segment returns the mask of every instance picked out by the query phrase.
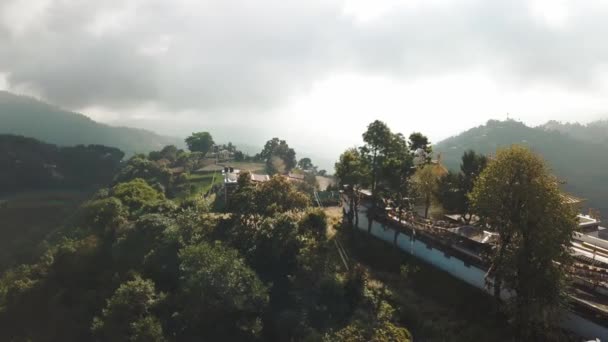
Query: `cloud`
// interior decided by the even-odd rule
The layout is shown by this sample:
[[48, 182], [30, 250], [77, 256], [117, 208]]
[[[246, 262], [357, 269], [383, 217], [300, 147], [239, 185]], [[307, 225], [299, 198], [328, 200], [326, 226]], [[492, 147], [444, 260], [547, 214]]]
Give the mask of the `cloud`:
[[68, 0], [4, 0], [0, 7], [0, 68], [10, 89], [37, 95], [49, 101], [72, 109], [105, 108], [116, 113], [133, 113], [130, 108], [149, 106], [166, 113], [188, 112], [203, 116], [214, 113], [227, 122], [240, 117], [266, 117], [295, 97], [305, 94], [317, 83], [338, 73], [379, 75], [397, 80], [417, 80], [465, 70], [482, 70], [500, 82], [530, 86], [546, 83], [566, 87], [593, 87], [605, 71], [608, 49], [603, 40], [608, 35], [607, 8], [598, 2], [562, 1], [415, 1], [407, 2], [385, 1], [353, 2], [310, 0], [306, 1], [269, 0], [265, 1], [227, 0], [218, 1], [171, 0], [90, 1]]

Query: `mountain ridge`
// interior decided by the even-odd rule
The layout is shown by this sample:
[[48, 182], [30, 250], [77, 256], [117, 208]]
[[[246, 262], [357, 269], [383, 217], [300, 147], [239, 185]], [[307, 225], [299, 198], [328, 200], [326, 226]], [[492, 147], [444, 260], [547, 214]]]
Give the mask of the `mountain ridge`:
[[121, 126], [113, 126], [98, 122], [80, 113], [72, 112], [28, 96], [18, 95], [4, 91], [0, 91], [0, 134], [8, 134], [21, 135], [34, 138], [45, 142], [62, 146], [97, 144], [119, 148], [128, 155], [139, 153], [146, 153], [153, 150], [157, 150], [166, 145], [173, 144], [180, 147], [184, 144], [180, 139], [159, 134], [148, 130]]
[[563, 189], [571, 194], [586, 199], [582, 209], [592, 208], [599, 209], [604, 219], [608, 219], [608, 163], [608, 146], [574, 137], [563, 130], [549, 129], [545, 126], [531, 127], [514, 120], [499, 121], [490, 119], [486, 124], [472, 128], [458, 135], [446, 139], [434, 145], [434, 151], [441, 154], [442, 163], [451, 170], [458, 170], [462, 154], [469, 149], [488, 155], [494, 154], [497, 149], [517, 144], [526, 146], [542, 156], [556, 176], [564, 182]]

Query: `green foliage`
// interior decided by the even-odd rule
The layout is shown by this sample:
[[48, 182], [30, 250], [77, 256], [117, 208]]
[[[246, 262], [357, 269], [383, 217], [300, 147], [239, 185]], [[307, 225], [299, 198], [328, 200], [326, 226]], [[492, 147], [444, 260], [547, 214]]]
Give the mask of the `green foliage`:
[[276, 214], [294, 210], [295, 211], [302, 210], [309, 206], [311, 202], [307, 195], [297, 190], [291, 182], [284, 177], [280, 176], [274, 176], [268, 181], [256, 186], [254, 186], [250, 183], [248, 173], [242, 173], [239, 179], [239, 189], [233, 194], [232, 201], [232, 211], [237, 214], [244, 216], [272, 216]]
[[121, 284], [108, 301], [100, 316], [94, 318], [92, 328], [93, 333], [100, 339], [106, 341], [165, 341], [160, 322], [153, 314], [153, 310], [163, 298], [156, 293], [153, 282], [137, 276], [132, 280]]
[[107, 184], [112, 180], [113, 176], [118, 170], [124, 153], [117, 149], [97, 145], [66, 147], [61, 147], [43, 143], [34, 139], [9, 135], [0, 135], [0, 188], [6, 192], [40, 189], [59, 188], [84, 188]]
[[118, 199], [132, 211], [139, 209], [154, 202], [164, 199], [164, 195], [153, 188], [144, 180], [139, 178], [137, 178], [129, 182], [120, 183], [112, 188], [112, 196]]
[[83, 210], [85, 222], [102, 231], [115, 230], [120, 226], [126, 223], [129, 213], [127, 209], [118, 198], [112, 197], [100, 199], [86, 203]]
[[198, 132], [193, 134], [184, 140], [187, 145], [189, 150], [193, 152], [201, 152], [203, 155], [210, 151], [211, 148], [214, 144], [213, 138], [209, 132]]
[[[566, 132], [562, 133], [551, 129], [527, 127], [523, 123], [512, 120], [502, 121], [491, 120], [484, 125], [470, 129], [454, 137], [445, 140], [434, 146], [434, 150], [441, 153], [442, 159], [446, 166], [452, 170], [457, 170], [464, 152], [472, 149], [479, 153], [490, 156], [494, 154], [497, 149], [506, 148], [514, 144], [526, 146], [542, 156], [556, 176], [562, 180], [568, 180], [562, 186], [564, 190], [573, 193], [586, 199], [584, 206], [599, 209], [604, 218], [608, 218], [608, 207], [606, 199], [608, 195], [608, 175], [605, 171], [608, 167], [608, 149], [605, 144], [600, 143], [602, 139], [593, 139], [593, 142], [578, 139], [578, 134], [573, 133], [576, 137], [572, 137]], [[593, 132], [588, 132], [587, 137], [596, 136]]]
[[548, 329], [558, 321], [555, 317], [562, 302], [562, 295], [565, 288], [566, 270], [572, 259], [568, 250], [573, 231], [577, 228], [576, 209], [569, 204], [564, 203], [556, 178], [550, 174], [542, 159], [524, 147], [512, 146], [511, 148], [498, 151], [496, 156], [481, 174], [470, 196], [475, 211], [483, 221], [500, 234], [499, 245], [491, 256], [491, 267], [487, 274], [493, 278], [496, 297], [503, 286], [513, 291], [515, 295], [508, 303], [517, 325], [518, 331], [523, 338], [536, 339], [543, 335], [543, 330]]
[[436, 200], [436, 195], [439, 189], [440, 181], [444, 175], [443, 171], [439, 165], [427, 164], [417, 170], [413, 177], [413, 182], [416, 194], [418, 195], [425, 209], [425, 218], [428, 217], [428, 212], [432, 202]]
[[261, 322], [259, 318], [268, 303], [268, 295], [267, 290], [255, 273], [244, 262], [235, 250], [225, 247], [218, 243], [214, 244], [203, 243], [187, 247], [180, 252], [181, 263], [180, 268], [180, 292], [182, 311], [180, 318], [188, 334], [198, 336], [202, 338], [252, 338], [259, 335], [261, 328]]
[[139, 178], [146, 180], [150, 184], [160, 183], [165, 188], [169, 187], [171, 183], [171, 175], [168, 169], [148, 159], [142, 155], [135, 155], [127, 161], [126, 165], [119, 171], [115, 178], [115, 183], [127, 182]]
[[309, 170], [313, 169], [314, 166], [310, 158], [306, 157], [301, 159], [298, 162], [298, 167], [302, 169], [303, 170]]
[[440, 180], [438, 188], [437, 198], [442, 205], [447, 211], [462, 214], [466, 224], [468, 224], [472, 216], [470, 209], [470, 203], [468, 195], [472, 190], [476, 180], [480, 174], [485, 168], [487, 164], [487, 159], [484, 155], [478, 154], [471, 150], [463, 154], [459, 173], [455, 173], [450, 171]]
[[259, 157], [266, 162], [267, 172], [272, 175], [278, 173], [284, 173], [289, 171], [297, 165], [296, 154], [293, 148], [290, 148], [286, 141], [278, 138], [274, 138], [268, 141], [267, 141], [262, 151], [260, 152]]
[[426, 153], [430, 155], [432, 151], [432, 149], [429, 141], [427, 137], [422, 134], [418, 132], [413, 132], [415, 133], [410, 134], [408, 144], [411, 151], [416, 151], [417, 149], [421, 149], [425, 151]]

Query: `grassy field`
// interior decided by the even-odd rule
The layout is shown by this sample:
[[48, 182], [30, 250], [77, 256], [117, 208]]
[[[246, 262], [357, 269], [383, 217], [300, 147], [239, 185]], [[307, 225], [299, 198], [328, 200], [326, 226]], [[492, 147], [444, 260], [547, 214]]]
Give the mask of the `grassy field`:
[[32, 257], [44, 251], [44, 240], [52, 232], [58, 229], [70, 219], [75, 211], [90, 194], [82, 192], [59, 190], [52, 190], [48, 191], [38, 191], [24, 192], [0, 198], [0, 215], [0, 273], [10, 266], [20, 263], [26, 263], [34, 261]]
[[[206, 193], [211, 189], [213, 185], [222, 184], [223, 180], [223, 175], [219, 172], [212, 172], [201, 174], [189, 174], [188, 177], [189, 185], [181, 192], [177, 194], [176, 199], [179, 201], [181, 201], [199, 196]], [[192, 185], [195, 189], [191, 190]]]

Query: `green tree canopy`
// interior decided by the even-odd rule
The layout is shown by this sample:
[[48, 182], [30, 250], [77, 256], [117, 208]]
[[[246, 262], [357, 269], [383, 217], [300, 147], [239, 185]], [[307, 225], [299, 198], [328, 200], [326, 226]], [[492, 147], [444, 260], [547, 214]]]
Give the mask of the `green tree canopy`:
[[260, 154], [260, 158], [266, 162], [267, 170], [270, 174], [282, 173], [292, 170], [297, 164], [295, 150], [288, 145], [286, 141], [276, 137], [266, 142], [264, 147]]
[[299, 160], [298, 165], [302, 170], [309, 170], [313, 168], [313, 164], [311, 159], [307, 157], [306, 157]]
[[189, 246], [182, 250], [180, 254], [181, 263], [180, 267], [181, 297], [183, 308], [181, 316], [187, 335], [213, 339], [250, 339], [258, 335], [261, 330], [261, 315], [264, 311], [268, 302], [268, 295], [267, 290], [254, 271], [250, 269], [236, 251], [219, 244], [200, 243], [202, 244]]
[[147, 204], [164, 199], [164, 195], [153, 188], [144, 180], [139, 178], [137, 178], [129, 182], [120, 183], [112, 188], [111, 195], [119, 199], [119, 200], [133, 211], [141, 208]]
[[211, 148], [214, 144], [214, 140], [209, 132], [197, 132], [185, 139], [185, 141], [189, 150], [192, 152], [200, 152], [205, 154], [210, 151]]
[[136, 275], [133, 280], [123, 283], [119, 287], [108, 301], [100, 316], [94, 318], [92, 326], [93, 333], [102, 340], [107, 341], [136, 341], [140, 342], [151, 341], [165, 341], [160, 321], [154, 315], [152, 311], [158, 304], [162, 297], [156, 293], [153, 281], [143, 279]]
[[549, 171], [542, 159], [524, 147], [512, 146], [511, 148], [500, 150], [479, 177], [470, 196], [474, 210], [484, 222], [500, 234], [499, 242], [490, 259], [492, 264], [488, 274], [493, 280], [495, 296], [499, 296], [502, 286], [513, 291], [515, 296], [507, 301], [507, 307], [514, 316], [517, 328], [524, 340], [540, 340], [544, 330], [548, 329], [558, 322], [557, 316], [565, 288], [566, 272], [571, 259], [568, 249], [573, 233], [577, 227], [576, 209], [564, 202], [559, 186], [559, 182]]

